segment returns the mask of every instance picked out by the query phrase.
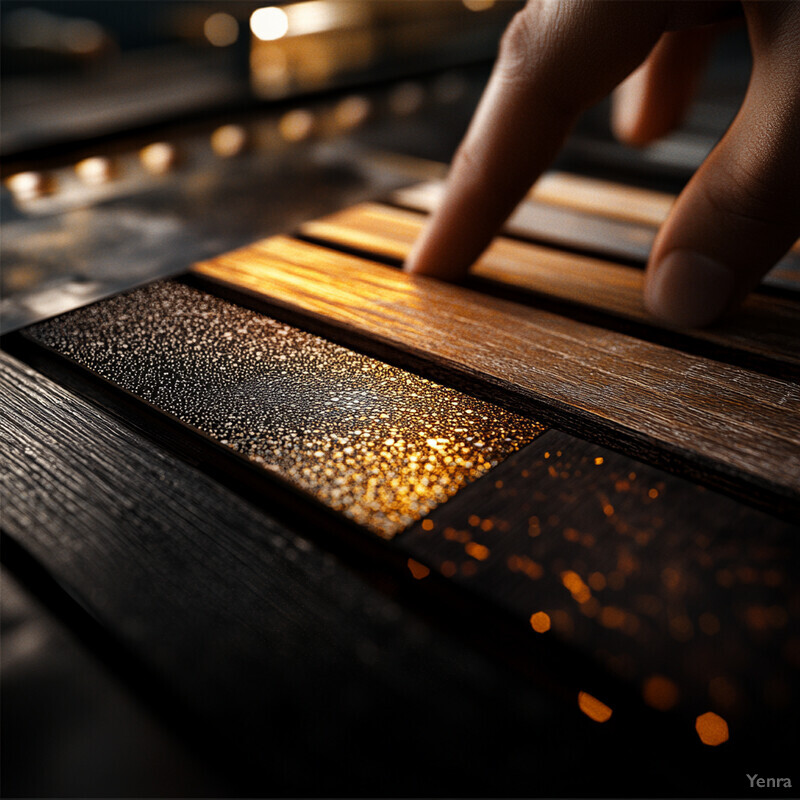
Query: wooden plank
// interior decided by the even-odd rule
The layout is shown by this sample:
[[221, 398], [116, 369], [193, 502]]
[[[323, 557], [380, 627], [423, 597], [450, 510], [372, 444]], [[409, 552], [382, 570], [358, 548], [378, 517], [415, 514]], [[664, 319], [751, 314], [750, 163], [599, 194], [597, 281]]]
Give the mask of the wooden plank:
[[[640, 266], [646, 264], [657, 230], [654, 226], [615, 217], [604, 217], [594, 212], [590, 213], [570, 207], [527, 199], [522, 201], [503, 227], [503, 233], [529, 241], [545, 243], [566, 249]], [[436, 208], [442, 195], [444, 184], [438, 181], [433, 181], [398, 190], [391, 195], [391, 200], [401, 206], [428, 213]], [[800, 248], [795, 247], [762, 279], [765, 284], [794, 291], [800, 290]]]
[[[462, 607], [439, 628], [428, 622], [446, 602], [436, 568], [422, 581], [408, 577], [407, 588], [427, 601], [412, 614], [320, 546], [324, 530], [294, 531], [104, 412], [1, 354], [0, 383], [5, 401], [0, 413], [4, 468], [0, 478], [8, 503], [3, 527], [49, 569], [125, 649], [132, 672], [149, 666], [182, 712], [182, 729], [205, 741], [208, 763], [226, 767], [242, 795], [363, 796], [495, 795], [522, 796], [529, 792], [532, 768], [542, 794], [591, 795], [599, 786], [614, 796], [642, 796], [654, 780], [674, 794], [686, 781], [673, 770], [676, 759], [690, 770], [696, 788], [733, 791], [741, 776], [731, 768], [757, 744], [761, 726], [735, 730], [731, 742], [710, 761], [684, 716], [642, 709], [641, 690], [634, 680], [610, 681], [594, 650], [615, 649], [606, 631], [580, 630], [567, 649], [568, 667], [555, 677], [578, 676], [582, 687], [614, 706], [614, 720], [600, 727], [579, 713], [575, 691], [565, 695], [560, 683], [547, 682], [545, 692], [497, 664], [504, 648], [533, 663], [537, 681], [548, 680], [548, 653], [560, 646], [559, 622], [545, 637], [533, 632], [526, 618], [510, 634], [492, 602]], [[451, 595], [476, 583], [518, 603], [520, 583], [464, 572], [457, 584], [446, 584]], [[488, 631], [495, 630], [491, 661], [452, 637], [463, 629], [475, 638]], [[780, 758], [791, 743], [784, 728], [765, 729]], [[477, 511], [489, 515], [488, 503], [510, 497], [491, 491]], [[454, 509], [454, 519], [476, 505], [474, 493]], [[618, 755], [623, 748], [635, 767], [620, 771]], [[384, 574], [381, 586], [409, 600]], [[558, 488], [548, 503], [573, 503]], [[581, 652], [579, 641], [589, 631], [591, 652]], [[529, 600], [534, 603], [539, 587], [528, 584]], [[404, 536], [385, 546], [400, 549]], [[585, 769], [571, 769], [577, 757]]]
[[[243, 796], [418, 796], [501, 792], [510, 796], [523, 796], [530, 780], [530, 751], [543, 754], [539, 780], [554, 795], [564, 784], [563, 769], [549, 769], [574, 748], [603, 754], [585, 780], [577, 776], [565, 785], [579, 797], [600, 779], [615, 793], [643, 794], [649, 775], [620, 774], [612, 756], [620, 746], [619, 738], [600, 737], [585, 724], [571, 695], [567, 713], [558, 693], [544, 692], [452, 636], [457, 620], [446, 632], [426, 622], [319, 544], [327, 532], [295, 523], [291, 527], [175, 457], [129, 426], [0, 352], [3, 531], [45, 567], [122, 650], [124, 673], [198, 746], [212, 765], [224, 768]], [[406, 572], [409, 587], [417, 593], [427, 591]], [[586, 688], [591, 688], [598, 669], [586, 670]], [[391, 578], [382, 575], [382, 587], [392, 589]], [[91, 644], [103, 653], [103, 642], [95, 638]]]
[[[533, 200], [607, 218], [639, 223], [658, 228], [666, 219], [677, 197], [672, 194], [608, 181], [573, 173], [555, 171], [546, 173], [540, 177], [527, 196]], [[800, 253], [800, 239], [792, 247], [793, 252]]]
[[563, 206], [570, 209], [604, 217], [658, 227], [666, 219], [676, 197], [669, 193], [625, 185], [573, 173], [553, 171], [542, 175], [528, 194], [528, 198], [552, 205]]
[[[529, 241], [537, 241], [572, 250], [636, 264], [645, 264], [655, 236], [655, 230], [648, 226], [637, 223], [615, 219], [606, 219], [564, 207], [528, 200], [523, 200], [503, 226], [503, 233]], [[428, 213], [438, 207], [445, 185], [440, 182], [429, 182], [395, 191], [391, 196], [391, 200], [401, 206]]]
[[[653, 327], [666, 328], [646, 312], [642, 301], [643, 277], [641, 270], [598, 259], [498, 237], [471, 270], [475, 276], [569, 302]], [[715, 345], [742, 354], [771, 360], [795, 369], [800, 365], [800, 305], [780, 298], [753, 294], [736, 317], [712, 328], [681, 332], [683, 338]], [[379, 204], [365, 203], [305, 224], [299, 229], [302, 234], [337, 245], [401, 261], [405, 259], [427, 218], [418, 213]]]
[[478, 382], [488, 392], [523, 407], [539, 409], [545, 420], [562, 422], [595, 438], [639, 447], [651, 458], [675, 457], [687, 468], [708, 469], [720, 479], [749, 484], [796, 504], [800, 483], [800, 392], [795, 383], [749, 372], [563, 318], [547, 312], [488, 297], [466, 289], [407, 274], [363, 259], [277, 236], [195, 266], [195, 273], [263, 302], [297, 311], [378, 345], [382, 345], [458, 377]]

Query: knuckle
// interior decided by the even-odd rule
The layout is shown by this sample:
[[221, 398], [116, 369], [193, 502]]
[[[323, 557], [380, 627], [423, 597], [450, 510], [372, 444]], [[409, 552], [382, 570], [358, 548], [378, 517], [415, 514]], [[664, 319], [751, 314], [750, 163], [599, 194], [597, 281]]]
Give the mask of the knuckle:
[[473, 145], [468, 142], [462, 142], [455, 153], [453, 161], [453, 170], [458, 172], [462, 179], [468, 186], [474, 184], [480, 186], [485, 168], [483, 161]]
[[703, 191], [710, 206], [719, 214], [734, 221], [763, 228], [780, 228], [797, 224], [796, 209], [792, 208], [793, 204], [779, 201], [783, 194], [771, 179], [769, 174], [760, 169], [757, 160], [739, 158], [729, 160], [714, 181], [703, 182]]
[[529, 3], [526, 8], [516, 13], [511, 22], [506, 29], [501, 39], [498, 63], [498, 70], [501, 76], [509, 80], [516, 80], [527, 75], [534, 55], [534, 46], [533, 42], [535, 21], [533, 20], [536, 3]]

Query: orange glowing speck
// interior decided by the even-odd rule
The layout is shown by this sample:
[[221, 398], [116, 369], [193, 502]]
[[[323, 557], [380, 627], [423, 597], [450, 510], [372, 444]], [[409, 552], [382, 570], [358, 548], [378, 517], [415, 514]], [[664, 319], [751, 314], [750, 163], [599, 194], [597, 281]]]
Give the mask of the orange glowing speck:
[[414, 578], [420, 580], [426, 577], [430, 574], [430, 569], [416, 560], [409, 558], [407, 564], [410, 571]]
[[729, 731], [727, 723], [723, 718], [713, 712], [707, 712], [697, 717], [695, 726], [698, 736], [704, 744], [711, 746], [717, 746], [723, 743], [729, 739]]
[[593, 572], [588, 579], [589, 586], [596, 591], [600, 591], [605, 588], [607, 582], [605, 577], [602, 573], [598, 572]]
[[587, 692], [580, 691], [578, 695], [578, 703], [581, 711], [594, 721], [602, 723], [609, 720], [613, 712], [611, 708]]
[[424, 530], [429, 531], [433, 530], [434, 526], [433, 520], [426, 519], [422, 521], [421, 526]]
[[623, 610], [613, 606], [607, 606], [602, 608], [600, 615], [600, 624], [607, 628], [614, 629], [622, 627], [626, 619], [626, 614]]
[[650, 706], [661, 711], [666, 711], [674, 707], [678, 701], [679, 691], [677, 686], [673, 681], [666, 677], [661, 675], [654, 675], [644, 680], [642, 691], [645, 702]]
[[540, 611], [533, 614], [530, 618], [530, 624], [533, 630], [539, 633], [544, 633], [550, 630], [551, 622], [549, 615], [544, 612]]
[[652, 488], [648, 491], [648, 496], [652, 499], [656, 499], [659, 495], [658, 489]]
[[594, 464], [599, 466], [603, 464], [604, 462], [604, 458], [602, 457], [596, 457], [594, 460]]
[[483, 561], [487, 559], [490, 553], [489, 548], [476, 542], [471, 541], [465, 544], [465, 550], [467, 554], [479, 561]]

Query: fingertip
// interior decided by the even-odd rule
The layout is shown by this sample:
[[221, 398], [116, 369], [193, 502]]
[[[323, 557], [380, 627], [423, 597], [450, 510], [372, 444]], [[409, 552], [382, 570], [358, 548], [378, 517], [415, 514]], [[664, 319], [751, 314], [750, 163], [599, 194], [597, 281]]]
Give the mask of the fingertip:
[[638, 147], [648, 144], [650, 140], [643, 126], [643, 106], [645, 98], [645, 75], [642, 67], [633, 73], [615, 89], [612, 95], [612, 101], [610, 121], [612, 132], [617, 140], [629, 146]]
[[736, 293], [736, 283], [734, 274], [730, 268], [700, 253], [689, 250], [672, 250], [648, 271], [644, 292], [645, 307], [653, 316], [670, 325], [681, 328], [705, 327], [720, 319], [732, 306]]

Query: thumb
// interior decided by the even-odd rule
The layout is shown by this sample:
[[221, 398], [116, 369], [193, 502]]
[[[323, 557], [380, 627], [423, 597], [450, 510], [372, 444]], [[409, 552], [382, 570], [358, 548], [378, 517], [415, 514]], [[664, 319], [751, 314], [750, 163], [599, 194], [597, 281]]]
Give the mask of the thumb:
[[645, 283], [645, 304], [650, 312], [669, 323], [685, 328], [707, 325], [738, 306], [766, 272], [786, 253], [800, 234], [800, 34], [800, 4], [756, 3], [745, 7], [754, 59], [753, 73], [744, 103], [732, 126], [683, 191], [658, 236], [652, 250]]

